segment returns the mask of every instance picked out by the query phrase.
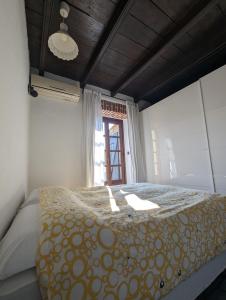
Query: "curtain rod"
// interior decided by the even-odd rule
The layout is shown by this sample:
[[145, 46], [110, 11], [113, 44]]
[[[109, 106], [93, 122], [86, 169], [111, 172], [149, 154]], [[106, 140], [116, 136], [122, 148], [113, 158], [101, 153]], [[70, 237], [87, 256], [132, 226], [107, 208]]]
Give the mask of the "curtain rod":
[[127, 101], [125, 100], [120, 98], [114, 97], [110, 95], [104, 93], [100, 93], [104, 96], [105, 96], [116, 99], [124, 101]]
[[[125, 105], [127, 100], [121, 99], [122, 98], [113, 97], [109, 95], [102, 93], [101, 94], [102, 96], [108, 98], [106, 99], [102, 99], [104, 100], [117, 103], [121, 103], [121, 104]], [[132, 101], [131, 99], [130, 101]]]
[[[128, 97], [128, 99], [126, 100], [124, 99], [119, 98], [115, 97], [112, 97], [112, 96], [101, 91], [101, 89], [95, 87], [93, 88], [92, 86], [88, 86], [88, 89], [95, 90], [95, 91], [99, 91], [103, 97], [107, 97], [104, 99], [103, 100], [114, 102], [116, 103], [120, 103], [124, 105], [125, 105], [127, 100], [129, 100], [127, 101], [134, 102], [132, 99], [133, 98]], [[85, 89], [84, 87], [83, 91], [83, 93]]]

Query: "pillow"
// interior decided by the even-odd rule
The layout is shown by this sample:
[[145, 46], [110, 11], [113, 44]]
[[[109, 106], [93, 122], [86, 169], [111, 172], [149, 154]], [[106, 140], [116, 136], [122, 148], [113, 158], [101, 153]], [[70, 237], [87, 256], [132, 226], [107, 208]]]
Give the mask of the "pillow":
[[35, 262], [38, 243], [40, 226], [40, 209], [39, 204], [32, 204], [20, 209], [13, 222], [11, 226], [3, 239], [0, 244], [0, 280], [3, 280], [15, 274], [35, 266]]
[[27, 206], [28, 205], [34, 204], [38, 204], [39, 203], [39, 199], [40, 189], [34, 189], [30, 194], [28, 198], [25, 200], [21, 206], [21, 208], [23, 208]]

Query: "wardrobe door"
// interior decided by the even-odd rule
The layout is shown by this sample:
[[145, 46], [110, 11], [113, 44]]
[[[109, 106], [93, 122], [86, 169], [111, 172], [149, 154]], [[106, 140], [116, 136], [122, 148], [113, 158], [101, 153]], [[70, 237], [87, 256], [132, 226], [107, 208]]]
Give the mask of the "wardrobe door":
[[216, 192], [222, 193], [226, 194], [226, 66], [224, 66], [207, 75], [201, 79], [201, 85], [203, 97], [204, 104], [204, 108], [206, 116], [207, 127], [210, 147], [210, 151], [212, 162]]
[[148, 181], [163, 184], [167, 184], [178, 185], [189, 188], [194, 188], [213, 191], [210, 163], [203, 112], [199, 82], [194, 83], [152, 106], [142, 112], [144, 149], [146, 161], [147, 177]]

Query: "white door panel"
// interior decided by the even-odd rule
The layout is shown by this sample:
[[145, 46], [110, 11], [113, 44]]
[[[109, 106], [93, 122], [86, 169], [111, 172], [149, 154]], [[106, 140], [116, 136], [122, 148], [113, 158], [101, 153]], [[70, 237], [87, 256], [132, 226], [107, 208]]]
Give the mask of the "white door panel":
[[203, 119], [201, 96], [199, 85], [197, 82], [193, 84], [150, 107], [142, 112], [145, 147], [145, 154], [147, 167], [148, 181], [157, 182], [157, 183], [178, 185], [193, 188], [212, 190], [212, 182], [208, 148], [205, 127]]
[[213, 168], [214, 177], [216, 189], [217, 192], [225, 193], [226, 189], [226, 65], [207, 75], [201, 79], [201, 83], [206, 117], [207, 126], [209, 138], [210, 150]]

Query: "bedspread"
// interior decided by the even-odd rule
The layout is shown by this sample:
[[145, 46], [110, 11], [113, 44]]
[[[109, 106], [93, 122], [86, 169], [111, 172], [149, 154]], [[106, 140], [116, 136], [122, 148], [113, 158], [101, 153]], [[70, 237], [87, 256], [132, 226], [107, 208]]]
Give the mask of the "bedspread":
[[109, 187], [84, 188], [71, 191], [62, 187], [53, 187], [43, 188], [40, 194], [41, 218], [42, 226], [37, 261], [37, 271], [43, 299], [59, 300], [60, 299], [89, 300], [159, 299], [170, 291], [182, 280], [219, 253], [226, 249], [226, 198], [216, 194], [212, 195], [205, 192], [174, 187], [144, 183]]

